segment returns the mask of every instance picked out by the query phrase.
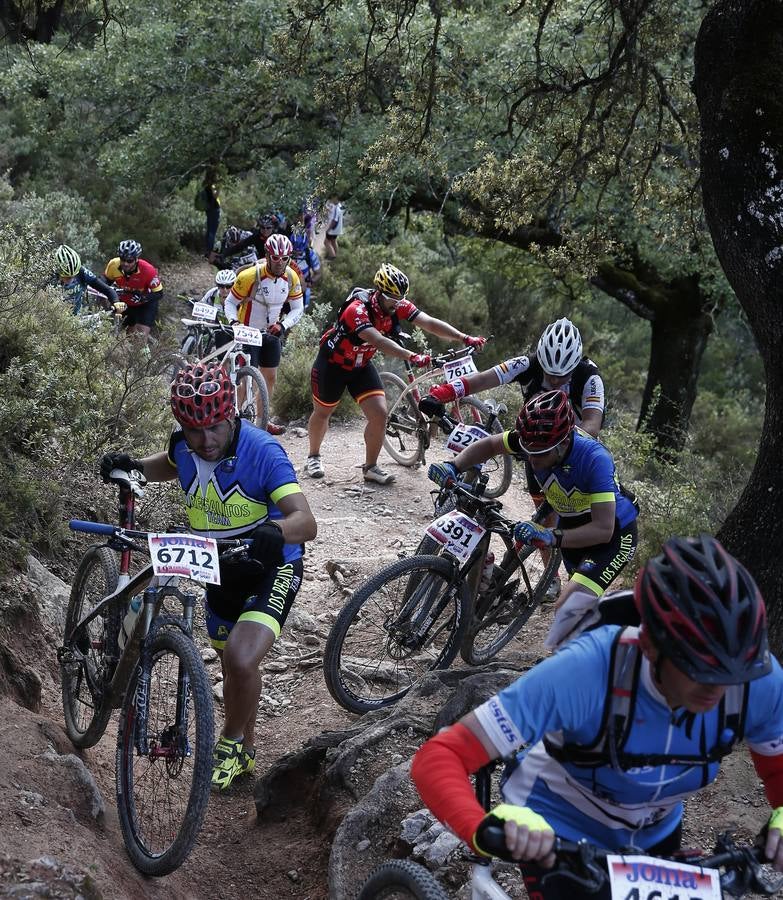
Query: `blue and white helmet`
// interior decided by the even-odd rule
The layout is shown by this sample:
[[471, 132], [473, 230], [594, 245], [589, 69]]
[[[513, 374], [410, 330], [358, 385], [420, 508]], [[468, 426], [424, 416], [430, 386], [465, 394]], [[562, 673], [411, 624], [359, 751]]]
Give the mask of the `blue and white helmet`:
[[544, 330], [538, 343], [537, 352], [538, 359], [545, 373], [554, 376], [561, 377], [567, 375], [573, 371], [582, 359], [583, 351], [583, 346], [580, 332], [568, 318], [562, 318], [547, 326]]

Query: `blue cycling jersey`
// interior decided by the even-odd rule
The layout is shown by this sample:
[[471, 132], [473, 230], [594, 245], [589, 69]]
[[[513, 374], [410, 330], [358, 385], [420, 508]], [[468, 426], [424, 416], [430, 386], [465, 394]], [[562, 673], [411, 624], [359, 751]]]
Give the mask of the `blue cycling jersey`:
[[[190, 450], [181, 431], [175, 431], [170, 439], [168, 459], [176, 468], [180, 484], [185, 494], [185, 502], [190, 527], [193, 533], [216, 538], [230, 538], [250, 534], [256, 526], [269, 519], [282, 519], [283, 515], [275, 503], [294, 493], [301, 493], [292, 464], [280, 444], [266, 432], [242, 420], [238, 420], [235, 436], [226, 456], [217, 462], [206, 461]], [[285, 544], [283, 561], [290, 562], [303, 556], [302, 544]]]
[[[545, 733], [552, 742], [590, 746], [604, 727], [603, 719], [612, 647], [618, 626], [605, 626], [576, 638], [477, 709], [476, 716], [499, 754], [506, 755], [524, 747], [504, 775], [503, 794], [505, 801], [530, 808], [542, 815], [559, 835], [575, 841], [583, 837], [605, 848], [616, 850], [630, 846], [647, 849], [670, 834], [682, 819], [682, 801], [716, 778], [720, 764], [643, 766], [623, 772], [608, 765], [586, 768], [553, 759], [543, 745]], [[720, 714], [717, 708], [703, 714], [685, 715], [682, 709], [671, 710], [654, 684], [648, 660], [643, 660], [626, 748], [628, 753], [701, 756], [719, 743]], [[774, 658], [772, 672], [749, 685], [744, 734], [746, 742], [755, 752], [771, 756], [783, 752], [783, 670]]]
[[[638, 517], [637, 509], [621, 490], [613, 458], [608, 449], [595, 439], [575, 430], [571, 448], [564, 460], [556, 466], [535, 472], [535, 476], [547, 501], [559, 516], [559, 527], [567, 529], [582, 525], [590, 521], [591, 504], [612, 501], [616, 503], [615, 515], [622, 529]], [[522, 453], [517, 431], [509, 431], [504, 434], [504, 444], [511, 453], [518, 455]]]
[[78, 314], [81, 310], [88, 285], [102, 293], [112, 302], [116, 300], [116, 294], [112, 288], [102, 281], [90, 270], [83, 265], [79, 272], [72, 278], [64, 282], [54, 277], [54, 282], [60, 285], [64, 293], [66, 301], [70, 303], [74, 314]]

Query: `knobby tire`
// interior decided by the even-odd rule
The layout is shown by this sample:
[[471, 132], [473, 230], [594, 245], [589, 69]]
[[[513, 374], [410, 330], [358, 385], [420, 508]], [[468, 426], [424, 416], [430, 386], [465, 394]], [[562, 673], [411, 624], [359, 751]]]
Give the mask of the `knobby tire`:
[[[137, 689], [142, 667], [137, 668], [123, 702], [117, 741], [116, 764], [116, 795], [121, 828], [127, 852], [135, 867], [146, 875], [164, 876], [180, 866], [192, 850], [200, 830], [207, 807], [211, 782], [214, 724], [211, 685], [201, 657], [193, 641], [177, 628], [165, 626], [155, 635], [147, 657], [150, 673], [148, 717], [146, 724], [149, 747], [148, 755], [138, 755], [136, 746], [140, 717], [137, 713]], [[176, 731], [179, 686], [183, 677], [189, 680], [187, 707], [187, 735], [181, 738]]]
[[118, 604], [110, 605], [103, 616], [98, 616], [70, 637], [75, 625], [106, 596], [115, 590], [119, 576], [116, 554], [107, 547], [96, 546], [90, 548], [83, 557], [74, 576], [65, 623], [64, 653], [60, 662], [63, 705], [66, 730], [69, 738], [75, 746], [82, 749], [94, 746], [104, 734], [110, 718], [112, 709], [106, 690], [119, 654], [117, 641], [124, 611]]
[[396, 410], [392, 413], [392, 409], [398, 399], [409, 385], [401, 378], [392, 372], [381, 372], [380, 377], [385, 391], [388, 412], [385, 433], [383, 444], [385, 450], [398, 464], [409, 467], [413, 466], [423, 457], [424, 449], [423, 429], [425, 424], [419, 412], [415, 401], [410, 393], [406, 398], [405, 402], [397, 406]]
[[[324, 651], [324, 673], [327, 686], [336, 702], [351, 712], [361, 713], [395, 704], [428, 671], [447, 668], [456, 655], [468, 623], [469, 599], [467, 587], [454, 579], [454, 566], [450, 559], [432, 556], [414, 556], [394, 562], [361, 586], [347, 602], [330, 631]], [[433, 623], [428, 623], [426, 613], [439, 607], [445, 599], [445, 604]]]
[[[483, 467], [483, 472], [489, 476], [489, 481], [484, 491], [483, 496], [490, 499], [496, 499], [504, 494], [510, 485], [512, 474], [512, 457], [507, 454], [500, 454], [486, 462]], [[487, 423], [490, 416], [490, 410], [482, 401], [475, 397], [469, 396], [458, 400], [459, 415], [460, 419], [467, 424], [475, 424], [479, 425], [491, 434], [502, 434], [504, 429], [499, 419], [495, 417], [490, 428]]]
[[382, 898], [415, 898], [415, 900], [448, 900], [448, 896], [434, 877], [426, 868], [410, 860], [392, 860], [381, 865], [374, 870], [362, 887], [356, 900], [382, 900]]
[[257, 370], [250, 366], [243, 366], [237, 369], [237, 392], [243, 383], [245, 387], [245, 399], [239, 411], [240, 417], [246, 419], [260, 428], [265, 429], [269, 421], [270, 405], [268, 390], [265, 380]]

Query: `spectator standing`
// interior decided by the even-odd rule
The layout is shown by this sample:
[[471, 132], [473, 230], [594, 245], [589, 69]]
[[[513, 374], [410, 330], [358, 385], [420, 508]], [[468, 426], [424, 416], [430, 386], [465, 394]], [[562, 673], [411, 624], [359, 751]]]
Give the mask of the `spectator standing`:
[[326, 207], [326, 216], [327, 224], [324, 241], [324, 251], [326, 259], [334, 259], [337, 254], [337, 238], [343, 234], [343, 222], [344, 212], [343, 207], [338, 198], [337, 194], [333, 193], [330, 197]]
[[214, 249], [215, 241], [221, 215], [221, 207], [217, 185], [217, 178], [216, 171], [212, 168], [208, 168], [205, 173], [203, 183], [196, 197], [195, 207], [205, 212], [206, 218], [205, 247], [205, 254], [207, 258]]

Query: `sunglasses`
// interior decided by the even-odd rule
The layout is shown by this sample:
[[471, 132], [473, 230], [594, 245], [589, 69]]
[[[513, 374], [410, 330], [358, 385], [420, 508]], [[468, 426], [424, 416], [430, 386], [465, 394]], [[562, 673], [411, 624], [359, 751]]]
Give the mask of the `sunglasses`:
[[137, 257], [125, 256], [120, 256], [120, 261], [123, 262], [128, 263], [133, 262], [131, 263], [136, 263], [138, 258]]
[[214, 382], [204, 382], [195, 388], [189, 384], [180, 384], [174, 386], [174, 395], [181, 398], [191, 398], [195, 396], [201, 396], [208, 397], [217, 394], [220, 390], [220, 385]]
[[290, 255], [282, 256], [275, 256], [270, 254], [268, 259], [272, 262], [282, 262], [287, 264], [290, 260]]
[[568, 438], [567, 437], [562, 440], [553, 446], [549, 448], [541, 450], [529, 450], [522, 445], [523, 451], [529, 456], [537, 456], [544, 455], [551, 452], [555, 450], [563, 444]]
[[402, 302], [404, 298], [397, 297], [389, 295], [381, 291], [381, 294], [384, 299], [395, 304], [395, 305]]

